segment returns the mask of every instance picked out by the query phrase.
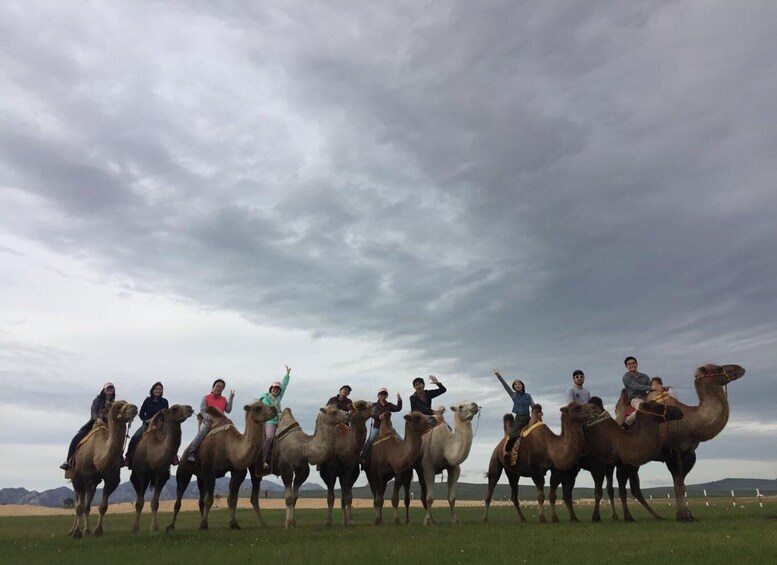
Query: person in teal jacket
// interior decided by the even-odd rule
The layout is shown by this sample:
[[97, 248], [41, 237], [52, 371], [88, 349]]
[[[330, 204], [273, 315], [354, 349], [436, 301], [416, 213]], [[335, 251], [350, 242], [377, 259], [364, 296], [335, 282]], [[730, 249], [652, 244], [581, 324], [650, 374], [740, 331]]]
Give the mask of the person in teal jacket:
[[274, 439], [281, 412], [281, 401], [290, 380], [290, 368], [286, 366], [286, 373], [282, 380], [273, 382], [267, 392], [260, 397], [261, 403], [276, 408], [276, 416], [265, 423], [265, 440], [262, 454], [263, 468], [267, 471], [270, 467], [271, 452]]

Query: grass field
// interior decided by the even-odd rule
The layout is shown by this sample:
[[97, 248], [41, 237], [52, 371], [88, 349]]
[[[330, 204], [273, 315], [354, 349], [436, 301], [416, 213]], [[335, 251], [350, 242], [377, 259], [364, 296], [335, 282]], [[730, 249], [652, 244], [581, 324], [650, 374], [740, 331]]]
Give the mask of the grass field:
[[[374, 527], [372, 509], [355, 509], [356, 527], [346, 529], [339, 525], [331, 529], [324, 527], [325, 510], [298, 510], [298, 529], [283, 530], [283, 510], [262, 511], [269, 528], [260, 528], [250, 510], [239, 510], [240, 531], [228, 531], [226, 510], [212, 511], [209, 531], [197, 532], [198, 516], [193, 512], [181, 513], [175, 533], [148, 533], [148, 517], [145, 513], [140, 534], [129, 534], [132, 514], [108, 514], [106, 521], [107, 532], [103, 537], [74, 540], [66, 536], [73, 519], [65, 516], [0, 517], [0, 563], [78, 563], [191, 564], [228, 562], [288, 564], [303, 563], [461, 563], [561, 564], [654, 563], [710, 564], [777, 563], [777, 505], [771, 503], [761, 509], [755, 501], [736, 507], [721, 501], [707, 508], [702, 504], [692, 505], [698, 523], [655, 522], [641, 508], [631, 507], [638, 523], [612, 522], [608, 517], [601, 524], [590, 523], [590, 507], [582, 504], [577, 510], [581, 523], [566, 522], [566, 510], [562, 510], [560, 524], [538, 524], [535, 507], [524, 507], [529, 523], [520, 524], [512, 507], [492, 507], [489, 525], [481, 522], [483, 508], [463, 506], [459, 513], [464, 524], [453, 526], [447, 523], [447, 503], [436, 506], [437, 527], [423, 527], [423, 510], [411, 509], [411, 525]], [[656, 505], [658, 512], [673, 518], [673, 506]], [[159, 513], [163, 527], [171, 515]]]

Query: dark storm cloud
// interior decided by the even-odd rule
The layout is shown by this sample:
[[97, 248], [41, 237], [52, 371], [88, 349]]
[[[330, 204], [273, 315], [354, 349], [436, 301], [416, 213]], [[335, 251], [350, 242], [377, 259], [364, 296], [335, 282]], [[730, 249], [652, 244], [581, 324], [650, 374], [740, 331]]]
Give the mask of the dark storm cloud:
[[[740, 401], [765, 418], [772, 406], [756, 385], [773, 372], [775, 274], [774, 132], [771, 126], [777, 78], [763, 71], [776, 42], [766, 26], [774, 7], [654, 3], [620, 7], [586, 2], [564, 7], [521, 7], [511, 3], [411, 3], [393, 8], [343, 3], [249, 10], [158, 6], [146, 17], [129, 9], [100, 15], [118, 38], [88, 30], [87, 15], [75, 14], [43, 24], [19, 9], [5, 26], [5, 98], [0, 158], [6, 192], [33, 198], [27, 218], [1, 216], [9, 230], [83, 257], [140, 289], [183, 296], [208, 308], [228, 308], [262, 324], [275, 321], [319, 335], [369, 336], [438, 362], [445, 371], [488, 379], [493, 365], [525, 377], [537, 393], [562, 395], [573, 367], [583, 366], [601, 395], [615, 397], [625, 354], [636, 353], [644, 369], [690, 383], [695, 366], [707, 361], [743, 363], [749, 371]], [[163, 34], [133, 52], [134, 31], [154, 20], [154, 28], [168, 22], [182, 45], [173, 49]], [[28, 33], [40, 25], [50, 33]]]

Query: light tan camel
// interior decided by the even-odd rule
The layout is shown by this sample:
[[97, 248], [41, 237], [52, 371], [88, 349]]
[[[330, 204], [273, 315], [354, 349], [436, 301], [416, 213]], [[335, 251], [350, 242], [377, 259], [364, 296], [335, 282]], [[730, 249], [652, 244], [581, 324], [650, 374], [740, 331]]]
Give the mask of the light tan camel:
[[98, 521], [94, 531], [95, 536], [102, 536], [104, 517], [108, 508], [110, 496], [120, 483], [120, 473], [123, 449], [128, 423], [136, 417], [138, 410], [136, 406], [121, 400], [109, 405], [107, 413], [107, 427], [100, 419], [96, 422], [92, 430], [77, 448], [74, 454], [72, 467], [65, 476], [71, 479], [75, 495], [75, 519], [69, 535], [79, 539], [83, 534], [91, 534], [89, 523], [91, 505], [98, 483], [104, 481]]
[[[434, 483], [435, 475], [447, 471], [448, 501], [451, 513], [451, 523], [456, 525], [459, 521], [455, 508], [456, 499], [455, 494], [456, 485], [460, 474], [460, 466], [468, 457], [473, 440], [472, 419], [480, 412], [477, 403], [465, 401], [449, 408], [453, 411], [454, 427], [453, 431], [446, 425], [439, 425], [422, 436], [422, 444], [420, 456], [414, 463], [413, 467], [402, 474], [394, 483], [395, 491], [404, 486], [405, 496], [405, 518], [409, 521], [409, 493], [413, 468], [417, 472], [421, 489], [421, 499], [426, 510], [424, 525], [437, 524], [432, 515], [432, 507], [434, 500]], [[398, 516], [397, 506], [394, 510], [396, 523]], [[392, 502], [398, 497], [394, 496]]]
[[[596, 522], [600, 521], [600, 502], [603, 494], [602, 487], [605, 476], [611, 479], [613, 469], [617, 466], [619, 493], [625, 521], [629, 522], [634, 521], [627, 505], [627, 482], [631, 484], [632, 494], [655, 519], [662, 519], [647, 502], [642, 494], [638, 474], [639, 467], [657, 457], [662, 450], [661, 423], [679, 420], [684, 416], [681, 409], [652, 401], [646, 401], [641, 406], [634, 423], [628, 430], [624, 429], [606, 412], [602, 411], [585, 426], [586, 452], [580, 462], [582, 467], [588, 470], [594, 479], [595, 489], [595, 504], [592, 521]], [[555, 490], [559, 482], [571, 491], [577, 473], [577, 469], [564, 473], [552, 471], [550, 485], [552, 505], [555, 498]], [[610, 502], [613, 514], [613, 519], [617, 519], [612, 498]], [[611, 485], [607, 492], [611, 496]]]
[[200, 530], [207, 530], [209, 512], [213, 502], [216, 479], [230, 472], [228, 503], [230, 529], [240, 529], [235, 516], [239, 489], [246, 475], [248, 467], [253, 465], [260, 455], [265, 438], [264, 423], [276, 415], [277, 410], [258, 401], [244, 407], [245, 413], [245, 433], [241, 434], [223, 414], [210, 406], [207, 411], [215, 418], [221, 417], [222, 421], [215, 421], [209, 434], [203, 440], [198, 449], [196, 462], [192, 463], [187, 460], [188, 448], [184, 451], [176, 474], [177, 492], [172, 523], [167, 527], [167, 531], [174, 530], [183, 495], [190, 482], [192, 475], [196, 475], [199, 490]]
[[[738, 365], [719, 365], [708, 364], [696, 369], [694, 377], [694, 384], [700, 403], [696, 406], [685, 405], [675, 398], [669, 397], [665, 401], [668, 405], [680, 408], [684, 414], [682, 420], [662, 424], [663, 451], [655, 460], [663, 461], [672, 475], [676, 502], [676, 518], [680, 521], [691, 521], [695, 520], [688, 506], [685, 494], [685, 478], [694, 466], [696, 459], [695, 451], [699, 443], [714, 438], [724, 429], [729, 417], [729, 407], [725, 385], [742, 377], [745, 373], [745, 369]], [[616, 407], [616, 419], [623, 418], [628, 399], [622, 394]]]
[[[280, 417], [274, 442], [272, 461], [272, 474], [279, 475], [284, 483], [286, 511], [285, 528], [296, 528], [294, 513], [300, 487], [308, 477], [310, 472], [309, 464], [318, 465], [331, 458], [335, 451], [335, 434], [340, 433], [336, 431], [335, 426], [348, 423], [351, 417], [349, 413], [330, 405], [320, 409], [316, 422], [313, 436], [305, 434], [289, 408], [284, 409]], [[259, 516], [259, 493], [261, 486], [261, 478], [252, 467], [252, 492], [251, 499], [255, 512]]]
[[354, 409], [351, 413], [351, 423], [345, 430], [340, 427], [335, 435], [335, 453], [320, 465], [319, 473], [327, 488], [327, 501], [328, 509], [326, 525], [331, 527], [333, 523], [333, 510], [335, 498], [335, 485], [339, 479], [341, 493], [341, 504], [344, 526], [353, 525], [352, 512], [352, 488], [360, 473], [359, 463], [360, 455], [366, 439], [367, 431], [367, 421], [379, 414], [377, 404], [357, 399], [354, 403]]
[[[488, 522], [488, 513], [494, 489], [503, 469], [505, 470], [511, 487], [511, 499], [522, 522], [526, 520], [520, 508], [518, 498], [518, 476], [530, 477], [536, 486], [539, 509], [539, 522], [545, 523], [544, 503], [545, 499], [544, 490], [545, 473], [553, 468], [563, 471], [573, 468], [577, 463], [585, 448], [583, 425], [596, 414], [596, 408], [590, 405], [572, 402], [561, 408], [561, 434], [557, 435], [541, 422], [532, 430], [532, 426], [526, 426], [524, 433], [531, 430], [528, 434], [521, 438], [517, 464], [513, 466], [503, 459], [506, 436], [497, 445], [491, 457], [487, 474], [488, 482], [488, 490], [485, 505], [484, 521]], [[508, 414], [505, 418], [505, 433], [512, 422]], [[542, 410], [536, 404], [533, 411]]]
[[193, 407], [177, 404], [160, 411], [154, 416], [135, 448], [130, 479], [136, 493], [135, 512], [135, 520], [131, 529], [133, 533], [139, 531], [141, 514], [144, 506], [144, 494], [151, 484], [154, 490], [150, 505], [152, 514], [151, 531], [159, 531], [157, 516], [161, 492], [170, 477], [170, 465], [181, 444], [181, 424], [193, 415]]
[[[381, 415], [380, 433], [373, 444], [366, 468], [367, 477], [373, 496], [373, 504], [375, 511], [375, 526], [383, 525], [382, 511], [384, 503], [385, 491], [389, 480], [400, 475], [411, 467], [420, 454], [422, 441], [421, 434], [429, 430], [437, 424], [436, 418], [414, 411], [404, 416], [405, 424], [405, 435], [403, 441], [397, 434], [391, 422], [391, 412], [386, 412]], [[398, 490], [395, 489], [392, 504], [396, 509], [398, 505]], [[399, 523], [398, 519], [395, 515], [395, 522]]]

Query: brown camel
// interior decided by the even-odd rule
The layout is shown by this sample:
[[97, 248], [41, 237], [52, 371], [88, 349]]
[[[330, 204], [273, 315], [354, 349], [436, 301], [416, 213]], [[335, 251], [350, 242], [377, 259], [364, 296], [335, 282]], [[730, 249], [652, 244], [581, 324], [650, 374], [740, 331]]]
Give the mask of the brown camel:
[[177, 490], [173, 519], [166, 531], [174, 530], [183, 495], [190, 482], [192, 475], [196, 475], [199, 492], [200, 530], [208, 530], [208, 515], [213, 502], [216, 479], [230, 472], [228, 504], [230, 529], [240, 529], [235, 516], [239, 489], [246, 475], [248, 467], [253, 465], [259, 457], [264, 441], [264, 423], [276, 415], [276, 409], [258, 401], [244, 407], [245, 413], [245, 433], [241, 434], [223, 414], [210, 406], [207, 411], [213, 416], [222, 420], [215, 421], [208, 436], [204, 438], [198, 449], [196, 462], [192, 463], [187, 460], [188, 448], [184, 451], [176, 474]]
[[[380, 433], [373, 444], [366, 468], [367, 477], [374, 499], [373, 504], [375, 511], [375, 526], [383, 525], [382, 513], [386, 487], [389, 480], [400, 475], [411, 467], [420, 454], [422, 442], [421, 435], [436, 425], [438, 420], [433, 416], [429, 416], [417, 411], [405, 415], [405, 433], [404, 440], [400, 439], [391, 422], [391, 412], [386, 412], [381, 415]], [[392, 504], [396, 509], [398, 505], [398, 490], [395, 488]], [[399, 523], [398, 519], [395, 515], [395, 522]]]
[[[596, 409], [592, 405], [571, 403], [561, 408], [561, 435], [556, 435], [540, 420], [532, 430], [532, 425], [527, 426], [524, 431], [525, 436], [521, 438], [517, 464], [513, 466], [503, 459], [506, 437], [501, 440], [492, 454], [487, 475], [488, 481], [488, 489], [485, 505], [484, 521], [488, 521], [488, 512], [494, 489], [503, 469], [505, 470], [511, 487], [511, 499], [522, 522], [526, 520], [520, 508], [518, 498], [518, 477], [523, 476], [531, 477], [537, 490], [537, 497], [539, 508], [539, 522], [545, 523], [544, 503], [545, 499], [544, 490], [545, 472], [554, 468], [563, 471], [571, 469], [576, 465], [585, 448], [583, 425], [596, 414]], [[506, 432], [511, 419], [506, 416], [505, 421]], [[533, 412], [541, 411], [540, 405], [535, 405]]]
[[338, 480], [341, 488], [341, 504], [344, 526], [353, 525], [352, 512], [352, 488], [360, 474], [359, 462], [362, 449], [366, 439], [367, 431], [367, 421], [378, 415], [378, 409], [375, 403], [359, 400], [354, 403], [354, 409], [351, 413], [351, 422], [347, 429], [338, 428], [338, 433], [335, 434], [335, 453], [320, 465], [319, 473], [327, 488], [327, 499], [328, 509], [326, 525], [331, 527], [333, 523], [333, 510], [335, 498], [335, 486]]
[[[439, 425], [422, 436], [421, 454], [412, 467], [405, 472], [394, 482], [394, 491], [404, 486], [405, 498], [405, 510], [406, 524], [409, 520], [410, 486], [413, 468], [417, 472], [421, 489], [421, 498], [426, 511], [424, 524], [429, 525], [437, 523], [432, 514], [432, 507], [434, 500], [434, 483], [435, 475], [447, 471], [448, 501], [451, 513], [451, 524], [460, 523], [455, 508], [455, 491], [460, 472], [460, 466], [468, 457], [473, 440], [472, 419], [479, 413], [479, 406], [473, 402], [463, 402], [450, 408], [454, 415], [454, 427], [453, 431], [446, 425]], [[395, 521], [398, 516], [397, 507], [394, 507]], [[398, 500], [398, 496], [393, 496], [391, 501]]]
[[[335, 425], [349, 423], [351, 417], [349, 413], [330, 405], [320, 409], [316, 422], [313, 436], [305, 434], [289, 408], [284, 409], [280, 417], [274, 442], [272, 461], [272, 474], [280, 475], [285, 487], [286, 519], [285, 528], [296, 528], [294, 513], [300, 487], [310, 474], [310, 464], [318, 465], [332, 457], [335, 451], [335, 434], [341, 433], [335, 430]], [[252, 483], [251, 502], [260, 521], [259, 494], [262, 476], [256, 472], [255, 465], [250, 468]]]
[[[696, 460], [696, 449], [699, 443], [713, 438], [723, 430], [729, 418], [729, 407], [725, 385], [742, 377], [745, 373], [745, 369], [738, 365], [726, 365], [720, 366], [709, 364], [695, 369], [694, 384], [699, 400], [698, 406], [688, 406], [671, 397], [665, 399], [666, 404], [680, 408], [683, 413], [683, 419], [674, 422], [662, 424], [663, 451], [654, 459], [664, 462], [672, 475], [677, 508], [676, 517], [678, 521], [691, 521], [695, 520], [688, 506], [685, 496], [685, 478], [692, 469]], [[616, 419], [623, 417], [628, 400], [622, 393], [616, 408]]]
[[84, 534], [91, 534], [89, 519], [91, 505], [98, 483], [104, 481], [97, 525], [94, 531], [95, 536], [102, 536], [104, 516], [107, 511], [110, 496], [120, 483], [120, 473], [123, 449], [128, 423], [136, 417], [138, 410], [136, 406], [121, 400], [110, 405], [107, 412], [107, 427], [100, 419], [96, 422], [92, 430], [77, 448], [74, 454], [72, 468], [66, 473], [66, 477], [71, 479], [75, 495], [75, 519], [69, 534], [78, 539]]
[[[619, 493], [625, 521], [629, 522], [634, 521], [627, 505], [627, 482], [631, 484], [632, 494], [655, 519], [662, 519], [647, 502], [641, 492], [638, 471], [640, 466], [656, 458], [662, 450], [661, 423], [679, 420], [684, 416], [679, 408], [652, 401], [645, 401], [637, 414], [635, 422], [628, 430], [624, 429], [606, 412], [602, 411], [588, 423], [585, 429], [586, 445], [586, 454], [581, 460], [581, 466], [591, 472], [595, 485], [595, 505], [592, 521], [596, 522], [600, 521], [600, 503], [602, 496], [602, 486], [605, 476], [611, 479], [613, 470], [617, 465], [617, 476], [619, 487]], [[552, 470], [550, 483], [551, 499], [555, 498], [555, 490], [560, 481], [563, 486], [566, 480], [572, 482], [566, 488], [573, 488], [577, 469], [572, 472], [560, 473]], [[613, 510], [613, 519], [617, 519], [612, 498], [610, 502]], [[608, 495], [613, 489], [609, 486]]]
[[136, 493], [135, 512], [135, 520], [131, 529], [133, 533], [139, 531], [141, 514], [144, 506], [144, 494], [151, 484], [154, 490], [150, 504], [152, 513], [151, 531], [159, 531], [157, 516], [160, 494], [170, 477], [170, 465], [181, 443], [181, 424], [193, 415], [193, 407], [177, 404], [157, 412], [135, 448], [130, 479]]

